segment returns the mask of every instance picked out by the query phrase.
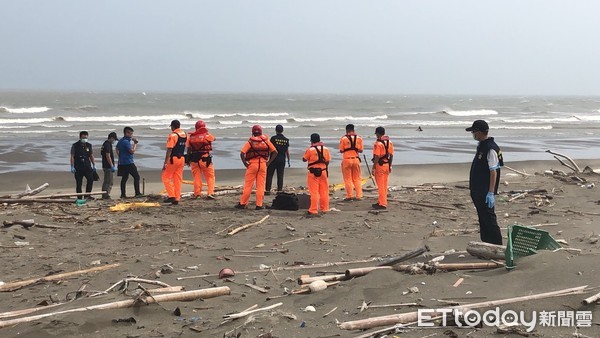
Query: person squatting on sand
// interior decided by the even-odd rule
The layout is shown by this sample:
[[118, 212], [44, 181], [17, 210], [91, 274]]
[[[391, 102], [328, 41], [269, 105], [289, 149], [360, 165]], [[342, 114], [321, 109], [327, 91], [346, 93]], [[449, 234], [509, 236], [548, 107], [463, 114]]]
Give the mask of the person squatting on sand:
[[195, 125], [195, 131], [188, 134], [186, 146], [187, 148], [188, 161], [192, 171], [194, 191], [194, 198], [198, 198], [201, 196], [202, 184], [202, 177], [203, 175], [208, 189], [207, 194], [207, 199], [215, 199], [214, 195], [215, 189], [215, 172], [211, 154], [212, 148], [212, 144], [216, 139], [208, 130], [204, 121], [198, 120]]
[[272, 136], [270, 140], [277, 150], [277, 156], [269, 166], [267, 170], [266, 187], [265, 195], [270, 195], [272, 185], [272, 181], [275, 171], [277, 171], [277, 193], [282, 192], [283, 188], [285, 164], [287, 159], [288, 167], [291, 167], [289, 149], [289, 139], [282, 134], [284, 129], [282, 125], [277, 125], [275, 129], [276, 131], [276, 135]]
[[274, 160], [277, 154], [277, 150], [270, 141], [267, 135], [263, 135], [261, 126], [257, 125], [252, 127], [252, 136], [244, 145], [241, 150], [240, 157], [242, 162], [246, 168], [245, 179], [242, 195], [239, 202], [234, 208], [245, 209], [250, 198], [253, 186], [256, 182], [256, 210], [264, 209], [263, 202], [265, 190], [267, 168]]
[[173, 120], [170, 125], [171, 131], [167, 138], [165, 159], [162, 170], [162, 181], [166, 189], [168, 198], [163, 201], [166, 203], [170, 203], [174, 205], [178, 204], [180, 200], [183, 181], [183, 172], [185, 165], [185, 152], [187, 140], [187, 134], [180, 129], [181, 125], [179, 120]]
[[378, 189], [378, 202], [371, 206], [375, 209], [387, 209], [388, 180], [389, 176], [392, 170], [392, 166], [394, 150], [394, 147], [388, 136], [385, 135], [385, 129], [381, 126], [376, 128], [375, 133], [377, 139], [373, 147], [373, 173]]
[[327, 213], [329, 210], [329, 195], [328, 172], [328, 168], [331, 157], [329, 149], [324, 146], [323, 142], [320, 142], [320, 134], [312, 133], [310, 139], [311, 143], [310, 147], [306, 150], [302, 160], [308, 163], [307, 183], [310, 197], [310, 206], [308, 212], [310, 216], [318, 215], [318, 210], [319, 206], [322, 213]]
[[[86, 177], [86, 192], [89, 193], [92, 191], [94, 179], [94, 175], [96, 170], [95, 166], [95, 162], [92, 150], [92, 145], [88, 141], [88, 131], [81, 131], [79, 134], [79, 139], [77, 142], [73, 143], [70, 152], [70, 157], [71, 173], [73, 173], [76, 181], [76, 193], [82, 193], [83, 178]], [[94, 199], [91, 195], [78, 195], [77, 199]]]
[[355, 134], [353, 123], [346, 126], [346, 134], [340, 140], [339, 149], [343, 156], [342, 164], [341, 165], [346, 194], [344, 201], [349, 201], [353, 200], [353, 190], [355, 190], [355, 200], [361, 200], [363, 196], [361, 174], [361, 164], [360, 155], [363, 151], [363, 138]]
[[113, 174], [116, 170], [116, 167], [114, 159], [113, 147], [112, 146], [117, 139], [117, 134], [114, 132], [110, 132], [107, 139], [103, 144], [101, 148], [101, 152], [103, 173], [104, 173], [103, 178], [102, 191], [107, 192], [102, 195], [102, 199], [110, 199], [110, 193], [112, 189], [113, 183]]
[[141, 197], [142, 195], [140, 188], [140, 176], [136, 167], [133, 156], [137, 150], [138, 140], [132, 136], [134, 131], [131, 127], [125, 127], [123, 131], [124, 135], [118, 142], [116, 146], [117, 155], [119, 160], [117, 171], [117, 175], [122, 177], [120, 184], [121, 193], [120, 198], [126, 198], [126, 184], [130, 174], [134, 179], [134, 183], [135, 197]]
[[484, 120], [476, 120], [466, 131], [471, 132], [474, 139], [478, 141], [476, 153], [471, 166], [469, 184], [470, 194], [477, 211], [480, 227], [480, 236], [482, 241], [488, 243], [502, 245], [502, 237], [495, 212], [495, 195], [497, 194], [500, 178], [500, 169], [504, 164], [501, 150], [495, 142], [493, 137], [488, 137], [489, 126]]

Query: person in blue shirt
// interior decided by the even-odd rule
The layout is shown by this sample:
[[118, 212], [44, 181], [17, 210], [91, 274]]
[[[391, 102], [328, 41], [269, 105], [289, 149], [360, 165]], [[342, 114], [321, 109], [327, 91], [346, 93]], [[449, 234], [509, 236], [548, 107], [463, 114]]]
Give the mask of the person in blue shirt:
[[126, 184], [130, 175], [133, 177], [134, 181], [135, 197], [141, 197], [143, 196], [140, 190], [140, 176], [136, 167], [133, 156], [137, 148], [138, 142], [137, 138], [133, 138], [133, 134], [134, 130], [130, 127], [124, 127], [124, 136], [117, 142], [116, 149], [118, 157], [118, 164], [117, 175], [122, 177], [120, 185], [121, 191], [121, 198], [126, 198]]

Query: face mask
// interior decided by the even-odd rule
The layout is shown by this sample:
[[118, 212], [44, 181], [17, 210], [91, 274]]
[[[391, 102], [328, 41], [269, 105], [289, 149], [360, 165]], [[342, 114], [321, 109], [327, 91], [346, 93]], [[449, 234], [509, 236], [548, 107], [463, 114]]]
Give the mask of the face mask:
[[82, 144], [83, 143], [87, 143], [88, 139], [86, 138], [82, 138], [84, 139], [81, 139]]

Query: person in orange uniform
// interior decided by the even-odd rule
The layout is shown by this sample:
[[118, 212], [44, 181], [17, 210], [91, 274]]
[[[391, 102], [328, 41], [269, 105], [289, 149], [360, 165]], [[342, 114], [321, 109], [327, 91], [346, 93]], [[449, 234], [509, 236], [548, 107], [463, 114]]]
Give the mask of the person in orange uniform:
[[276, 149], [269, 139], [268, 135], [263, 135], [261, 126], [257, 125], [252, 127], [252, 136], [244, 145], [241, 150], [240, 157], [243, 163], [246, 168], [245, 179], [242, 195], [239, 202], [234, 208], [245, 209], [249, 201], [254, 183], [256, 186], [256, 210], [264, 209], [263, 202], [265, 191], [267, 168], [275, 158], [277, 154]]
[[330, 151], [324, 145], [320, 140], [320, 135], [315, 133], [311, 134], [311, 146], [306, 150], [302, 160], [304, 162], [308, 162], [308, 168], [307, 181], [310, 197], [310, 206], [308, 212], [309, 215], [313, 216], [318, 215], [318, 210], [319, 206], [322, 213], [327, 213], [329, 210], [329, 196], [328, 173], [328, 166], [331, 159]]
[[356, 192], [355, 197], [356, 200], [361, 200], [363, 196], [360, 163], [361, 165], [360, 155], [363, 151], [363, 141], [361, 137], [355, 134], [353, 123], [346, 126], [346, 134], [340, 140], [339, 149], [343, 156], [342, 165], [342, 172], [345, 186], [346, 194], [344, 201], [353, 201], [353, 189]]
[[194, 198], [200, 198], [202, 187], [202, 175], [208, 188], [207, 197], [209, 199], [214, 199], [215, 177], [214, 165], [212, 163], [212, 157], [211, 153], [212, 149], [212, 144], [215, 140], [215, 137], [211, 134], [209, 132], [204, 121], [200, 120], [195, 123], [195, 132], [189, 133], [188, 136], [186, 145], [188, 154], [188, 161], [189, 161], [193, 177], [194, 187]]
[[183, 172], [185, 164], [185, 151], [187, 136], [185, 132], [180, 129], [180, 122], [177, 120], [173, 120], [170, 125], [172, 131], [167, 138], [167, 149], [164, 163], [162, 171], [162, 180], [168, 195], [168, 198], [163, 202], [178, 205], [181, 196], [181, 192], [183, 177]]
[[385, 129], [381, 126], [376, 128], [375, 134], [377, 138], [377, 140], [374, 145], [373, 152], [373, 171], [379, 194], [378, 203], [371, 205], [375, 209], [387, 209], [388, 177], [392, 170], [392, 166], [394, 150], [394, 147], [388, 136], [385, 135]]

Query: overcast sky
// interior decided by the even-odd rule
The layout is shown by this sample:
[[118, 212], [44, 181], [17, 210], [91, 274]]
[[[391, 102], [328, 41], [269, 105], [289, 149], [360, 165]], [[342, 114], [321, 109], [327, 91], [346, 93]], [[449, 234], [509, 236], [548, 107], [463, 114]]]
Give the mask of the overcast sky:
[[88, 1], [80, 0], [0, 0], [1, 19], [0, 40], [0, 88], [47, 90], [257, 92], [447, 94], [563, 94], [600, 95], [600, 1], [508, 0], [497, 1], [473, 0], [402, 1], [304, 0], [239, 1], [115, 0]]

